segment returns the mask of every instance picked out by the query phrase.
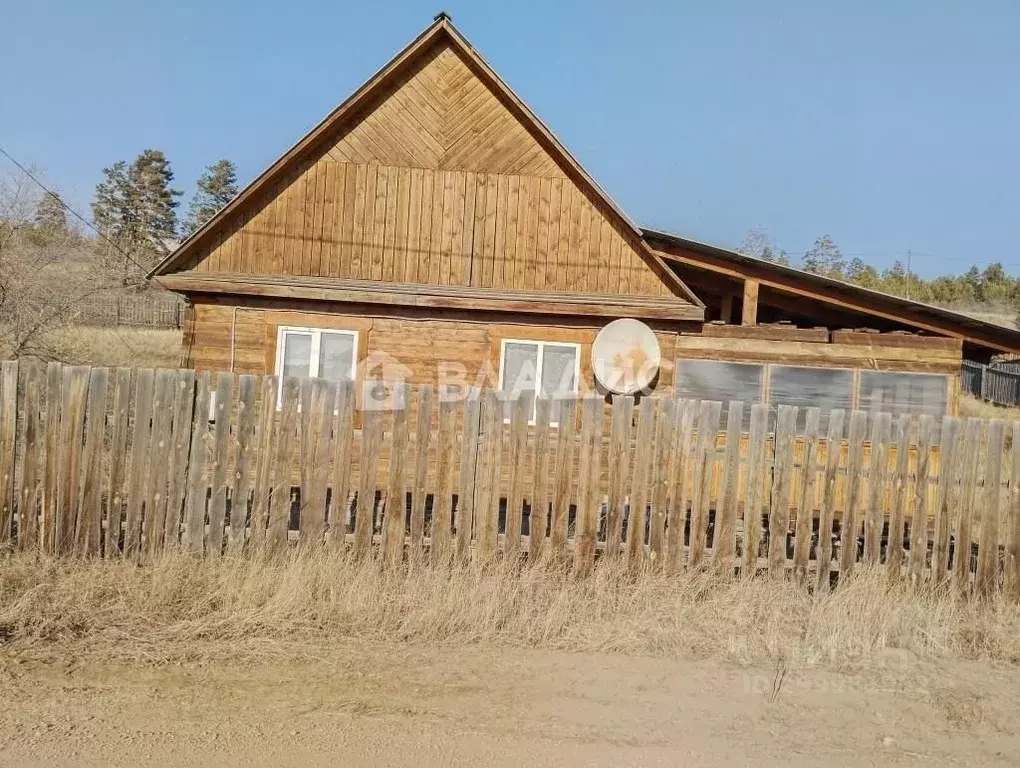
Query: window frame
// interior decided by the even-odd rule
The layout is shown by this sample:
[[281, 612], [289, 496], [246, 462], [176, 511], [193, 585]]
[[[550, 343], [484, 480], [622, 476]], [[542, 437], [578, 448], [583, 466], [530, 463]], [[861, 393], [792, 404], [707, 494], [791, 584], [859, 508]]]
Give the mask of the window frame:
[[[544, 348], [548, 346], [572, 348], [575, 352], [574, 383], [573, 393], [577, 394], [580, 390], [581, 352], [582, 344], [575, 342], [551, 341], [545, 340], [514, 338], [502, 338], [500, 342], [500, 352], [498, 386], [499, 392], [504, 392], [504, 381], [507, 344], [523, 344], [533, 345], [538, 348], [536, 371], [536, 395], [532, 404], [532, 411], [528, 422], [529, 426], [535, 426], [537, 419], [537, 399], [541, 392], [541, 387], [543, 368]], [[558, 427], [559, 422], [550, 420], [550, 427]]]
[[277, 407], [282, 407], [282, 395], [284, 382], [283, 367], [285, 348], [285, 338], [287, 334], [303, 334], [311, 336], [311, 343], [309, 355], [309, 378], [317, 378], [319, 363], [319, 355], [321, 348], [321, 337], [322, 333], [349, 336], [353, 341], [353, 350], [350, 381], [356, 381], [359, 352], [360, 335], [357, 330], [280, 325], [277, 330], [275, 373], [278, 378]]

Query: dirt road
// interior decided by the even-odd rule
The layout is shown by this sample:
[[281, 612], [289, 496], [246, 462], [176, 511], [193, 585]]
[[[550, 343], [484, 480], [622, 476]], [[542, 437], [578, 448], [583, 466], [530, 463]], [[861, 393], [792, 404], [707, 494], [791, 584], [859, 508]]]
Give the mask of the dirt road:
[[228, 765], [363, 766], [594, 765], [918, 765], [945, 764], [1018, 765], [1020, 757], [1020, 672], [974, 663], [936, 666], [893, 653], [864, 669], [840, 675], [817, 668], [790, 668], [775, 701], [770, 701], [776, 669], [607, 655], [577, 655], [499, 648], [394, 648], [301, 650], [290, 663], [152, 667], [28, 662], [0, 654], [0, 765]]

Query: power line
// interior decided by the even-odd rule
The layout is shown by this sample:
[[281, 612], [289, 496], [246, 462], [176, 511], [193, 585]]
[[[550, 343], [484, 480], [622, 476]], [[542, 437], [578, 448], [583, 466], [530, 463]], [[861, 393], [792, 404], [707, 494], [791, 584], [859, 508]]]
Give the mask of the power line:
[[115, 249], [125, 258], [145, 273], [149, 270], [142, 265], [122, 249], [119, 245], [104, 234], [90, 221], [81, 215], [63, 200], [59, 195], [48, 188], [21, 163], [5, 150], [3, 146], [0, 146], [0, 154], [2, 154], [47, 194], [57, 201], [63, 208], [84, 224]]

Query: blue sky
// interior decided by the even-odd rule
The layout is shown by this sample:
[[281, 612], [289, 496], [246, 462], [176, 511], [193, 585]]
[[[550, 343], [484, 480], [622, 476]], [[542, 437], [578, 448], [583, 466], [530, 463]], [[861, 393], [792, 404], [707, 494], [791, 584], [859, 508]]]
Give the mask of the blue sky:
[[[901, 0], [849, 3], [816, 0], [685, 2], [445, 2], [454, 22], [636, 222], [733, 248], [752, 227], [764, 227], [780, 247], [803, 253], [818, 235], [830, 233], [846, 254], [886, 267], [912, 249], [914, 268], [926, 276], [999, 260], [1020, 274], [1020, 253], [1014, 224], [1020, 207], [1020, 4], [1012, 0]], [[176, 0], [172, 2], [0, 0], [6, 34], [1, 48], [0, 144], [21, 160], [35, 165], [79, 207], [86, 209], [103, 166], [152, 146], [166, 151], [180, 187], [189, 194], [202, 167], [223, 156], [234, 160], [245, 183], [276, 158], [431, 21], [441, 0], [361, 3]]]

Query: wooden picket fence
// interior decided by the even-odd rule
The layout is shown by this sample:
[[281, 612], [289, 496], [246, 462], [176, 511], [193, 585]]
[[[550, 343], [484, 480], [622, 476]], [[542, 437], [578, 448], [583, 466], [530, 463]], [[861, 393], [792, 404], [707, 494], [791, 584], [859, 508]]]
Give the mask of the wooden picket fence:
[[122, 326], [177, 329], [182, 328], [184, 313], [184, 304], [179, 298], [166, 292], [160, 292], [156, 295], [119, 295], [95, 297], [77, 304], [71, 311], [67, 320], [77, 325], [104, 327], [115, 327]]
[[787, 575], [823, 590], [861, 562], [886, 568], [891, 577], [1020, 595], [1020, 424], [1014, 424], [1008, 448], [1004, 421], [906, 416], [779, 407], [660, 398], [578, 396], [568, 399], [510, 400], [497, 391], [374, 383], [364, 388], [318, 380], [210, 374], [187, 370], [111, 369], [4, 362], [0, 384], [0, 546], [64, 555], [147, 558], [169, 548], [214, 557], [241, 550], [276, 551], [293, 542], [343, 548], [393, 564], [404, 560], [558, 556], [583, 572], [599, 557], [625, 558], [636, 566]]

